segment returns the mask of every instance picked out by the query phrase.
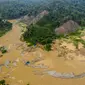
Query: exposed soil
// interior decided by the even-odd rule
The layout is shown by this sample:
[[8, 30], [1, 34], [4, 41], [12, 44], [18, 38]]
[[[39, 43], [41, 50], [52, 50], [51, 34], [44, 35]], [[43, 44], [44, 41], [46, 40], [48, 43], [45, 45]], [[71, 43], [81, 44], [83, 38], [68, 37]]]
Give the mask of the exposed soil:
[[80, 28], [80, 26], [75, 22], [71, 20], [68, 21], [58, 28], [55, 29], [56, 34], [66, 34], [74, 32]]

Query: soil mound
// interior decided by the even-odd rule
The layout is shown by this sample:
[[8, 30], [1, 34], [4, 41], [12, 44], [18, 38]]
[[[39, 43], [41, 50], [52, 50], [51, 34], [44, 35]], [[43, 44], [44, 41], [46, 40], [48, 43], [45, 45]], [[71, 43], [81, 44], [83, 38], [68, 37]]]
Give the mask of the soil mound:
[[56, 34], [59, 34], [57, 35], [62, 34], [66, 34], [74, 32], [80, 28], [80, 26], [75, 22], [71, 20], [69, 20], [69, 21], [65, 23], [61, 26], [60, 27], [55, 29]]

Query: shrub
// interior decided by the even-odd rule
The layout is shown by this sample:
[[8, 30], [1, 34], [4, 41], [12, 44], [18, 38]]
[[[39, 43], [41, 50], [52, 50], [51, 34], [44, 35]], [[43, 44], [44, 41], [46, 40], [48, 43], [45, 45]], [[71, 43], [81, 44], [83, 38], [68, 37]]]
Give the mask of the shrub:
[[30, 85], [28, 82], [27, 85]]
[[80, 40], [80, 41], [83, 45], [85, 48], [85, 40], [81, 39]]
[[73, 43], [76, 48], [77, 50], [78, 48], [78, 41], [73, 41]]
[[0, 85], [5, 85], [5, 80], [0, 80]]
[[0, 50], [3, 54], [7, 52], [6, 48], [3, 46], [1, 48], [0, 46]]
[[44, 46], [45, 50], [50, 51], [51, 49], [51, 44], [47, 44]]

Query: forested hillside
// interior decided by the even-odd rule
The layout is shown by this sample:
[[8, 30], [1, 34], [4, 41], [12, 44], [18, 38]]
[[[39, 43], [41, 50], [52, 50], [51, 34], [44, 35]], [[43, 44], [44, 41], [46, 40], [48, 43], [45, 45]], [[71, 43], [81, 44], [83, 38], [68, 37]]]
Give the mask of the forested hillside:
[[2, 16], [4, 18], [10, 18], [8, 19], [18, 18], [27, 14], [30, 16], [33, 15], [35, 16], [44, 10], [46, 10], [50, 12], [49, 16], [47, 17], [50, 17], [51, 20], [54, 20], [60, 22], [60, 24], [61, 24], [66, 21], [70, 19], [77, 21], [78, 23], [83, 25], [84, 23], [85, 17], [85, 13], [84, 15], [85, 11], [85, 7], [84, 3], [85, 5], [85, 0], [3, 0], [5, 1], [1, 0], [0, 3], [0, 16]]
[[1, 0], [0, 3], [0, 16], [7, 19], [11, 19], [20, 18], [20, 17], [25, 15], [28, 14], [29, 16], [32, 15], [36, 16], [36, 15], [42, 11], [43, 11], [45, 5], [44, 4], [44, 3], [39, 2], [42, 0], [3, 0], [5, 1]]

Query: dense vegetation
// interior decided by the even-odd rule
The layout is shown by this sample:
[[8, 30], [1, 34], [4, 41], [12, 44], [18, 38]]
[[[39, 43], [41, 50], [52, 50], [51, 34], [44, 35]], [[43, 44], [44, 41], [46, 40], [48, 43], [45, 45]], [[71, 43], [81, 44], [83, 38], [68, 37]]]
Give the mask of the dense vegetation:
[[[60, 23], [61, 24], [70, 19], [71, 19], [78, 22], [79, 24], [84, 25], [85, 25], [85, 13], [84, 15], [85, 11], [85, 0], [1, 0], [0, 3], [0, 16], [2, 16], [4, 18], [10, 18], [8, 19], [18, 18], [27, 14], [30, 16], [32, 15], [35, 16], [40, 13], [40, 12], [44, 10], [48, 10], [50, 12], [48, 17], [46, 17], [51, 19], [50, 20], [49, 22], [56, 21]], [[46, 20], [48, 19], [44, 19]]]
[[0, 18], [0, 37], [7, 32], [12, 28], [12, 24], [9, 22]]
[[39, 3], [39, 0], [3, 0], [5, 1], [1, 0], [0, 3], [0, 16], [6, 19], [10, 19], [21, 18], [19, 17], [26, 15], [27, 13], [30, 17], [30, 15], [34, 15], [35, 16], [39, 13], [44, 9], [44, 5], [43, 4], [45, 3]]
[[[43, 19], [46, 19], [42, 22], [41, 23], [43, 24], [47, 22], [48, 23], [54, 22], [55, 20], [55, 24], [57, 22], [59, 23], [55, 25], [59, 25], [70, 19], [71, 19], [77, 22], [82, 25], [85, 25], [85, 0], [1, 0], [0, 3], [0, 16], [4, 18], [12, 19], [14, 18], [18, 18], [27, 14], [29, 15], [27, 16], [33, 16], [31, 15], [35, 16], [41, 12], [41, 11], [45, 10], [49, 11], [49, 15]], [[49, 17], [49, 21], [48, 19]]]
[[48, 25], [49, 26], [40, 27], [42, 26], [36, 25], [30, 25], [30, 27], [28, 27], [28, 32], [27, 30], [24, 34], [24, 40], [28, 41], [26, 42], [31, 42], [31, 44], [35, 44], [39, 43], [43, 45], [47, 45], [44, 47], [48, 50], [50, 50], [49, 46], [50, 47], [51, 47], [50, 44], [51, 42], [52, 44], [53, 39], [57, 38], [54, 36], [56, 36], [53, 29]]

